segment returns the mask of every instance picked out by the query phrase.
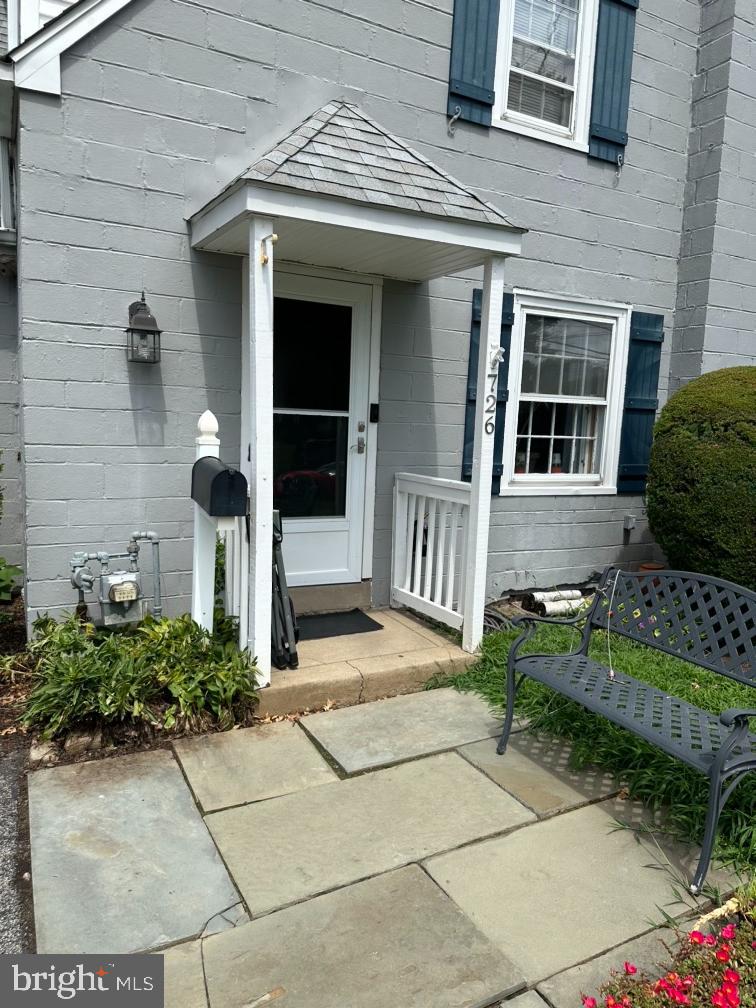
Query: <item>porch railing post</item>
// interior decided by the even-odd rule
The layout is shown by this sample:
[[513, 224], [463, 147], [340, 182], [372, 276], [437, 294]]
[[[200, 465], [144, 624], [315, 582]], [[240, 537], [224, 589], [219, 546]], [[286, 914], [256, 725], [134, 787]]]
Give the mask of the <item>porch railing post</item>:
[[504, 290], [505, 257], [494, 256], [485, 265], [478, 366], [470, 513], [469, 518], [466, 568], [461, 575], [465, 578], [464, 599], [463, 647], [467, 652], [474, 652], [482, 640], [485, 602], [493, 467], [496, 388], [498, 381], [502, 307]]
[[[191, 615], [193, 620], [212, 633], [215, 595], [216, 523], [198, 504], [194, 502], [194, 526], [192, 580], [192, 602]], [[196, 459], [207, 457], [220, 458], [220, 441], [217, 436], [218, 430], [218, 422], [212, 411], [206, 410], [201, 416], [197, 424], [199, 433], [195, 440], [196, 448]]]
[[274, 229], [272, 220], [254, 217], [249, 221], [248, 256], [244, 261], [242, 364], [242, 468], [248, 480], [250, 496], [249, 544], [247, 605], [248, 621], [248, 648], [257, 660], [260, 685], [269, 685], [271, 676], [272, 541], [273, 535], [273, 258]]

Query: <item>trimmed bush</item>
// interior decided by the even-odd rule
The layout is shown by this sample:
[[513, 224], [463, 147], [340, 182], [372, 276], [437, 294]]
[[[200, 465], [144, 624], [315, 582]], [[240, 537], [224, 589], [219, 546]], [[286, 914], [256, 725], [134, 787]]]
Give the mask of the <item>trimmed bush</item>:
[[673, 569], [691, 570], [723, 578], [754, 590], [756, 584], [756, 367], [739, 367], [713, 372], [689, 383], [668, 401], [655, 426], [647, 493], [647, 504], [650, 527]]

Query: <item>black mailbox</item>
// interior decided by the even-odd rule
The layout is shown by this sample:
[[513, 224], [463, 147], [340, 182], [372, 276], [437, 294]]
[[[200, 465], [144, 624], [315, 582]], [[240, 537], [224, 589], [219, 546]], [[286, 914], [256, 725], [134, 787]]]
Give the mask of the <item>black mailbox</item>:
[[192, 499], [211, 517], [230, 517], [247, 515], [247, 480], [241, 472], [227, 466], [215, 457], [204, 457], [197, 460], [193, 465], [191, 492]]

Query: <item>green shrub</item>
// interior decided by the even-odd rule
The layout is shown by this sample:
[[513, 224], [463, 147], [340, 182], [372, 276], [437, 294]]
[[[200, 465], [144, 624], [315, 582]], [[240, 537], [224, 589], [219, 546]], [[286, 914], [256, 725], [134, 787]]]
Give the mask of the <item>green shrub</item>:
[[234, 641], [209, 634], [187, 615], [174, 619], [147, 619], [131, 632], [106, 633], [72, 615], [61, 624], [46, 616], [35, 622], [35, 637], [28, 647], [28, 657], [35, 681], [23, 719], [26, 725], [40, 729], [46, 738], [85, 722], [116, 722], [129, 718], [166, 729], [209, 726], [213, 724], [226, 728], [248, 717], [257, 701], [255, 686], [256, 670], [247, 652], [240, 652]]
[[649, 525], [673, 568], [697, 571], [729, 580], [752, 589], [756, 588], [756, 463], [756, 367], [739, 367], [714, 372], [689, 383], [670, 399], [656, 422], [647, 491]]

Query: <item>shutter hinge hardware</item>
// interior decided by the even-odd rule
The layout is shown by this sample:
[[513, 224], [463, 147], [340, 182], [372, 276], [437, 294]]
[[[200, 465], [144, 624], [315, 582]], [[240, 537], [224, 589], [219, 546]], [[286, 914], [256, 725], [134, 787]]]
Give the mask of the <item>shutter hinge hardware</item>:
[[617, 153], [616, 170], [616, 178], [618, 182], [620, 178], [624, 164], [624, 156], [622, 152]]
[[506, 354], [503, 348], [499, 347], [493, 354], [491, 358], [491, 368], [499, 367], [506, 359]]
[[462, 110], [460, 105], [456, 105], [454, 109], [454, 113], [449, 120], [447, 129], [449, 137], [454, 137], [456, 132], [455, 125], [461, 116]]

